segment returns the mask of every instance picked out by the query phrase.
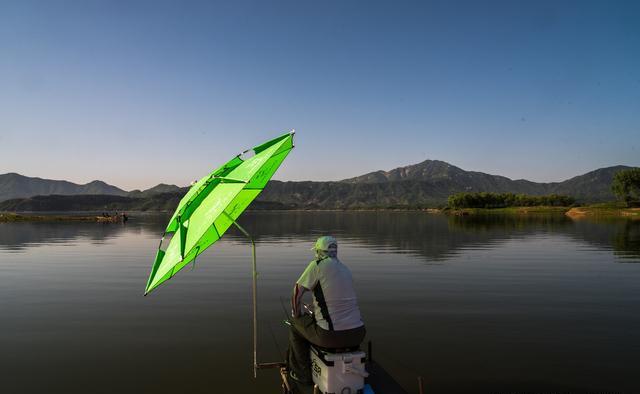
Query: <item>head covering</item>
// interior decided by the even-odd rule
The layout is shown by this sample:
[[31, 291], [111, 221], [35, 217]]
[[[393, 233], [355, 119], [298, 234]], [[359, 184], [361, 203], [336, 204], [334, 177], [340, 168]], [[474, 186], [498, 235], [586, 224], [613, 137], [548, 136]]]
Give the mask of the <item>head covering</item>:
[[315, 250], [317, 258], [334, 257], [333, 258], [337, 257], [337, 240], [332, 236], [321, 236], [316, 242], [314, 246], [311, 250]]

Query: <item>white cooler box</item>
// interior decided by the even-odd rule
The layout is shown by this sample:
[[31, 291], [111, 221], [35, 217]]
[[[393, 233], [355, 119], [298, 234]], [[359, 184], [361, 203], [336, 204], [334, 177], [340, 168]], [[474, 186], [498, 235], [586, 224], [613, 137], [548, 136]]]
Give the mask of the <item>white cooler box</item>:
[[312, 345], [311, 348], [311, 367], [313, 380], [322, 394], [359, 394], [363, 393], [364, 385], [364, 379], [368, 374], [365, 369], [365, 363], [366, 353], [359, 350], [351, 352], [339, 353], [331, 353], [327, 351], [319, 349]]

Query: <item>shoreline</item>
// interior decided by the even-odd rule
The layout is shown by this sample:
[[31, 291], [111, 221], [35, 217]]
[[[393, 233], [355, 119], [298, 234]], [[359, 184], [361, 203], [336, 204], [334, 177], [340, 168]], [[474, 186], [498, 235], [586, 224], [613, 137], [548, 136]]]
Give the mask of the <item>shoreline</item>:
[[127, 221], [129, 217], [120, 215], [116, 216], [88, 215], [65, 215], [53, 214], [51, 215], [23, 214], [7, 212], [0, 212], [0, 223], [29, 222], [85, 222], [108, 223], [123, 223]]
[[532, 207], [516, 207], [494, 208], [473, 208], [451, 209], [445, 209], [441, 211], [448, 215], [459, 216], [482, 215], [550, 215], [548, 214], [564, 215], [572, 208], [568, 207], [560, 207], [538, 206]]
[[[421, 212], [427, 214], [440, 214], [450, 216], [485, 216], [498, 215], [528, 216], [549, 215], [562, 215], [575, 220], [594, 218], [603, 218], [640, 220], [640, 208], [629, 208], [604, 205], [577, 207], [551, 207], [547, 206], [529, 207], [483, 208], [465, 208], [459, 209], [437, 208], [390, 208], [316, 209], [265, 209], [247, 210], [247, 212], [375, 212]], [[124, 223], [131, 217], [126, 216], [126, 220], [122, 215], [114, 216], [103, 216], [97, 212], [85, 211], [54, 212], [38, 211], [28, 211], [23, 212], [0, 212], [0, 223], [17, 222], [86, 222], [109, 223]], [[131, 211], [140, 215], [170, 214], [170, 211]]]
[[565, 215], [576, 220], [592, 218], [621, 218], [633, 220], [640, 220], [640, 208], [620, 208], [596, 206], [590, 207], [575, 207], [566, 212]]
[[547, 207], [543, 206], [537, 207], [518, 207], [496, 208], [470, 208], [445, 210], [441, 210], [442, 213], [455, 216], [498, 215], [512, 215], [525, 216], [548, 215], [563, 215], [575, 220], [599, 218], [622, 219], [640, 220], [640, 208], [633, 208], [609, 206], [605, 204], [588, 206], [578, 207]]

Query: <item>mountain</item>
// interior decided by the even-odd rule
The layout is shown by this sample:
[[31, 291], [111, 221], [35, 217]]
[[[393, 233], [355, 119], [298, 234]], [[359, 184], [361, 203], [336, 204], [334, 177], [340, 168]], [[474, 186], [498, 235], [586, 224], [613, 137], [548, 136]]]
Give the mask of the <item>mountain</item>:
[[122, 210], [130, 204], [139, 203], [140, 208], [143, 208], [143, 199], [137, 199], [124, 196], [112, 195], [43, 195], [27, 198], [22, 198], [7, 200], [0, 203], [0, 210], [5, 211], [105, 211]]
[[[561, 182], [541, 183], [524, 180], [512, 180], [502, 176], [464, 170], [442, 161], [428, 160], [420, 163], [387, 171], [376, 171], [358, 177], [332, 182], [316, 182], [310, 181], [294, 182], [270, 181], [251, 209], [306, 209], [411, 208], [443, 206], [449, 195], [460, 192], [508, 192], [534, 195], [553, 194], [570, 195], [582, 204], [615, 200], [610, 188], [614, 173], [632, 167], [620, 166], [602, 168]], [[144, 191], [136, 190], [128, 193], [112, 186], [100, 183], [111, 190], [110, 196], [37, 196], [0, 202], [0, 211], [67, 210], [173, 210], [187, 189], [172, 185], [161, 184]], [[0, 187], [5, 196], [11, 194]], [[0, 186], [2, 179], [8, 175], [0, 175]]]
[[508, 192], [534, 195], [553, 194], [562, 194], [569, 195], [582, 202], [593, 202], [610, 201], [616, 198], [611, 191], [611, 183], [615, 173], [622, 170], [632, 168], [625, 166], [615, 166], [598, 169], [582, 175], [560, 182], [542, 183], [525, 180], [512, 180], [507, 177], [472, 171], [466, 171], [443, 161], [433, 160], [427, 160], [417, 164], [398, 168], [388, 171], [377, 171], [341, 181], [348, 183], [381, 183], [409, 181], [416, 182], [438, 183], [441, 188], [457, 192]]
[[[461, 177], [466, 177], [466, 175], [471, 173], [445, 162], [437, 160], [426, 160], [418, 164], [401, 167], [388, 171], [384, 171], [380, 170], [352, 178], [343, 180], [342, 182], [353, 183], [377, 183], [412, 180], [415, 181], [424, 181], [448, 178], [449, 179]], [[487, 174], [475, 173], [485, 175]]]
[[425, 207], [436, 206], [444, 204], [448, 196], [456, 190], [450, 190], [449, 185], [432, 182], [426, 182], [404, 181], [377, 183], [316, 182], [291, 182], [271, 181], [258, 198], [262, 201], [277, 201], [290, 208], [309, 209], [357, 209], [407, 207]]
[[615, 200], [610, 188], [614, 173], [631, 167], [617, 166], [599, 169], [562, 182], [540, 183], [523, 180], [514, 180], [501, 176], [471, 171], [466, 171], [442, 161], [428, 160], [420, 163], [387, 171], [378, 171], [337, 182], [270, 182], [259, 198], [268, 201], [278, 201], [290, 207], [316, 209], [339, 208], [408, 207], [429, 207], [445, 205], [448, 195], [460, 192], [509, 192], [519, 194], [541, 195], [548, 194], [563, 194], [572, 196], [582, 203], [589, 203]]
[[433, 160], [427, 160], [417, 164], [398, 168], [388, 171], [378, 171], [341, 181], [348, 183], [378, 183], [412, 181], [445, 184], [449, 185], [449, 189], [460, 191], [480, 191], [511, 192], [531, 194], [544, 194], [544, 184], [537, 183], [525, 180], [512, 180], [507, 177], [472, 171], [466, 171], [443, 161]]
[[16, 198], [22, 198], [40, 195], [50, 195], [54, 194], [67, 195], [78, 195], [97, 194], [123, 196], [127, 196], [128, 192], [98, 180], [83, 185], [61, 180], [51, 180], [34, 177], [29, 177], [14, 173], [0, 174], [0, 201]]
[[119, 188], [98, 180], [82, 185], [62, 180], [52, 180], [35, 177], [29, 177], [14, 173], [8, 173], [6, 174], [0, 174], [0, 202], [6, 200], [18, 198], [27, 198], [35, 196], [56, 195], [101, 195], [124, 196], [136, 198], [144, 198], [149, 197], [155, 194], [174, 193], [181, 193], [181, 188], [175, 185], [170, 185], [162, 183], [143, 191], [135, 190], [128, 192]]
[[610, 201], [616, 199], [611, 190], [611, 183], [615, 174], [619, 171], [632, 168], [625, 166], [612, 166], [614, 167], [601, 168], [582, 175], [571, 178], [562, 182], [550, 184], [552, 193], [568, 195], [572, 196], [579, 201], [591, 201], [595, 202]]
[[[149, 197], [155, 194], [175, 193], [179, 193], [181, 190], [181, 188], [175, 185], [170, 185], [161, 183], [151, 188], [147, 189], [143, 191], [137, 190], [138, 189], [129, 192], [129, 196], [138, 198], [143, 197]], [[183, 191], [186, 192], [187, 188]]]

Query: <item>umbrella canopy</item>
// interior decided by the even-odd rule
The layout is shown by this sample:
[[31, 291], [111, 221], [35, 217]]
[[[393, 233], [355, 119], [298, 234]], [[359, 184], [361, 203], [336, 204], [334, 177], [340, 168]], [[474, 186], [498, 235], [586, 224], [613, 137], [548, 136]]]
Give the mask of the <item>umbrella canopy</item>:
[[[293, 147], [293, 131], [257, 146], [235, 157], [218, 169], [196, 182], [181, 200], [167, 226], [159, 247], [145, 290], [145, 295], [173, 276], [211, 245], [217, 241], [264, 188]], [[167, 237], [172, 237], [166, 242]], [[253, 156], [248, 157], [252, 152]]]

